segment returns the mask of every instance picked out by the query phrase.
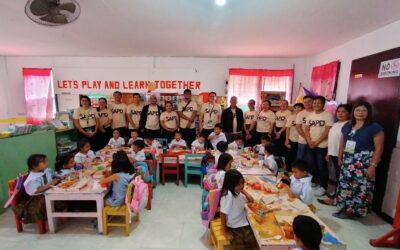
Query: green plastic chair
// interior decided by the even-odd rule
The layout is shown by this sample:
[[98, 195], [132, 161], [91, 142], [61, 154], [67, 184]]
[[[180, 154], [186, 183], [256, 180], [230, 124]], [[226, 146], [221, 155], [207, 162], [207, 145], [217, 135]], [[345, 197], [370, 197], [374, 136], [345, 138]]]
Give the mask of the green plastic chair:
[[[203, 174], [201, 171], [201, 160], [204, 155], [202, 154], [186, 154], [184, 160], [184, 166], [185, 170], [184, 177], [184, 186], [187, 187], [187, 179], [189, 174], [192, 175], [200, 175], [201, 177], [200, 182], [200, 186], [202, 189], [203, 185]], [[193, 162], [193, 158], [196, 158], [195, 162], [194, 160]]]

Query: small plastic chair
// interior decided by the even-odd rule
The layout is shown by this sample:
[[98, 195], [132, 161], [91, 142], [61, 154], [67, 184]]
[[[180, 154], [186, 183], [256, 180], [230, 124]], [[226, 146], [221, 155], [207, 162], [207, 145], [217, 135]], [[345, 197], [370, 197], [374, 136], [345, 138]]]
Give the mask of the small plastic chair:
[[199, 154], [186, 154], [184, 157], [184, 171], [185, 169], [184, 178], [184, 186], [187, 187], [187, 183], [188, 175], [197, 175], [201, 176], [200, 182], [200, 186], [202, 189], [203, 183], [203, 174], [201, 171], [201, 162], [203, 155]]
[[[103, 234], [106, 235], [108, 234], [108, 227], [124, 227], [125, 229], [125, 235], [128, 236], [130, 235], [130, 213], [129, 208], [125, 205], [127, 204], [122, 204], [124, 205], [114, 207], [108, 206], [104, 207], [103, 210], [102, 214], [103, 220]], [[132, 200], [133, 192], [134, 187], [132, 183], [129, 183], [127, 189], [126, 196], [128, 199], [128, 203], [130, 204]], [[124, 221], [122, 222], [113, 222], [114, 217], [124, 217]], [[139, 219], [139, 213], [136, 213], [136, 221], [140, 220]], [[108, 217], [111, 216], [110, 218]]]
[[168, 174], [172, 174], [176, 175], [176, 184], [179, 185], [179, 157], [178, 155], [170, 154], [161, 155], [161, 165], [162, 177], [161, 179], [162, 185], [165, 185], [165, 175]]
[[[17, 182], [18, 182], [18, 178], [22, 178], [22, 184], [26, 179], [28, 175], [26, 174], [22, 176], [8, 181], [8, 196], [10, 197], [14, 195], [14, 192], [18, 192], [13, 198], [11, 202], [11, 206], [17, 206], [20, 202], [28, 197], [28, 194], [26, 193], [23, 184], [20, 189], [21, 190], [16, 190]], [[23, 232], [23, 219], [14, 213], [17, 231], [18, 233]], [[36, 222], [36, 223], [38, 227], [39, 234], [45, 234], [46, 232], [46, 220], [40, 220]]]
[[223, 250], [225, 246], [229, 246], [231, 244], [229, 240], [227, 239], [223, 233], [222, 229], [221, 218], [213, 219], [213, 217], [218, 209], [216, 206], [219, 206], [213, 202], [218, 202], [220, 197], [219, 197], [221, 193], [220, 190], [216, 189], [214, 190], [210, 190], [209, 195], [209, 207], [211, 212], [212, 210], [214, 214], [213, 215], [210, 211], [210, 217], [212, 217], [209, 225], [210, 229], [209, 236], [209, 244], [214, 246], [214, 249], [221, 250]]

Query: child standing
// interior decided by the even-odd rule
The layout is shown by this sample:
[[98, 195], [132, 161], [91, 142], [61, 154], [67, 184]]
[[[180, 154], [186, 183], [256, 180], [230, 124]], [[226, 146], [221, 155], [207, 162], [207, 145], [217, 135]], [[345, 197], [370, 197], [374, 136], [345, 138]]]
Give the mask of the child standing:
[[186, 141], [181, 138], [181, 135], [179, 131], [178, 131], [176, 132], [175, 133], [174, 138], [169, 145], [169, 148], [172, 149], [185, 149], [187, 148], [187, 144]]
[[228, 148], [229, 150], [240, 151], [240, 153], [243, 149], [243, 139], [241, 135], [235, 135], [234, 137], [234, 141], [229, 144], [228, 143]]
[[213, 147], [213, 149], [216, 149], [216, 145], [220, 142], [222, 141], [227, 142], [226, 136], [225, 135], [222, 131], [222, 129], [221, 124], [217, 123], [214, 128], [214, 132], [213, 132], [208, 136], [208, 140], [210, 141]]
[[316, 220], [311, 217], [302, 215], [299, 215], [294, 218], [293, 225], [293, 229], [295, 237], [296, 245], [299, 248], [292, 248], [292, 250], [327, 250], [329, 249], [323, 246], [320, 246], [322, 238], [322, 232], [320, 224]]
[[217, 184], [215, 188], [221, 189], [223, 185], [225, 174], [231, 167], [232, 161], [233, 163], [233, 158], [230, 154], [224, 153], [219, 157], [219, 158], [217, 166], [217, 173], [215, 174], [215, 178], [216, 184]]
[[109, 177], [101, 179], [99, 182], [101, 184], [107, 184], [112, 183], [111, 191], [107, 195], [105, 198], [105, 206], [119, 206], [125, 204], [125, 198], [127, 187], [131, 179], [131, 174], [135, 171], [129, 160], [128, 156], [122, 151], [117, 151], [113, 156], [113, 160], [111, 164], [112, 173]]
[[22, 202], [13, 208], [14, 213], [23, 219], [24, 223], [30, 223], [35, 222], [46, 219], [46, 215], [45, 200], [43, 194], [46, 191], [51, 188], [52, 185], [56, 185], [59, 181], [53, 178], [51, 170], [47, 168], [48, 166], [48, 161], [46, 155], [40, 154], [33, 154], [28, 158], [27, 162], [29, 174], [23, 185], [24, 185], [25, 191], [29, 196], [27, 201]]
[[93, 151], [89, 149], [91, 149], [91, 147], [90, 142], [86, 139], [85, 138], [78, 141], [77, 145], [79, 152], [75, 155], [74, 159], [77, 165], [84, 167], [90, 165], [90, 164], [96, 157]]
[[265, 147], [265, 152], [264, 161], [263, 165], [269, 169], [272, 173], [272, 174], [276, 176], [278, 172], [278, 166], [276, 162], [274, 154], [276, 153], [276, 146], [272, 143], [267, 143]]
[[192, 147], [193, 148], [197, 150], [205, 150], [205, 139], [204, 135], [200, 134], [198, 138], [194, 141], [193, 141], [191, 145]]
[[144, 149], [144, 141], [142, 140], [136, 140], [138, 141], [134, 141], [132, 147], [133, 151], [130, 158], [130, 162], [133, 164], [136, 162], [142, 162], [146, 160], [146, 158], [145, 153], [143, 149]]
[[220, 207], [222, 231], [226, 238], [231, 241], [232, 247], [235, 249], [259, 249], [258, 245], [246, 216], [245, 205], [248, 202], [254, 202], [253, 198], [244, 190], [244, 179], [241, 173], [236, 170], [232, 169], [227, 171], [225, 176], [221, 193]]
[[113, 132], [113, 136], [110, 140], [108, 144], [108, 147], [115, 148], [113, 149], [121, 147], [125, 145], [125, 141], [121, 136], [120, 138], [120, 133], [116, 128]]
[[303, 160], [297, 160], [291, 164], [293, 174], [290, 178], [286, 176], [282, 177], [290, 182], [290, 196], [297, 198], [303, 201], [307, 205], [311, 204], [314, 198], [313, 192], [311, 184], [312, 176], [308, 173], [307, 169], [307, 163]]
[[58, 154], [56, 158], [55, 168], [55, 172], [54, 175], [59, 178], [64, 178], [70, 174], [71, 170], [76, 164], [74, 158], [75, 157], [71, 154], [63, 155]]
[[129, 139], [128, 144], [129, 147], [132, 146], [133, 142], [137, 140], [143, 140], [143, 138], [141, 137], [139, 137], [139, 132], [136, 130], [132, 130], [130, 134], [131, 138]]

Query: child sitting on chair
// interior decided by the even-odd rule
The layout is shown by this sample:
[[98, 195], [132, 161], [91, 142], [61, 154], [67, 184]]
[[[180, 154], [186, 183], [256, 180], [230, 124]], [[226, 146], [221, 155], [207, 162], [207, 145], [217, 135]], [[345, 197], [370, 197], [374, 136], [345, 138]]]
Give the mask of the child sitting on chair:
[[242, 136], [238, 134], [234, 136], [234, 141], [229, 144], [228, 145], [228, 149], [230, 150], [237, 151], [241, 151], [239, 152], [243, 151], [243, 140]]
[[155, 138], [151, 136], [147, 136], [149, 137], [145, 138], [145, 146], [149, 147], [153, 149], [161, 148], [162, 146], [160, 142], [154, 139]]
[[129, 147], [132, 146], [133, 142], [137, 140], [143, 140], [143, 138], [138, 136], [140, 135], [139, 134], [137, 130], [132, 130], [130, 134], [131, 136], [131, 137], [128, 142], [128, 145]]
[[75, 155], [74, 159], [77, 165], [84, 167], [91, 165], [96, 156], [92, 150], [91, 149], [90, 141], [85, 138], [84, 138], [79, 141], [78, 141], [77, 145], [79, 152]]
[[131, 179], [131, 174], [135, 171], [129, 160], [128, 156], [122, 151], [118, 151], [113, 155], [113, 159], [111, 165], [112, 170], [112, 174], [108, 177], [104, 178], [99, 181], [100, 184], [107, 184], [112, 183], [112, 187], [110, 191], [105, 198], [105, 206], [119, 206], [125, 204], [125, 197], [128, 185]]
[[61, 155], [59, 154], [56, 156], [55, 171], [54, 175], [59, 178], [64, 178], [70, 174], [71, 170], [76, 164], [74, 158], [75, 157], [71, 154]]
[[307, 163], [303, 160], [295, 160], [291, 165], [293, 174], [290, 177], [284, 176], [281, 178], [289, 181], [290, 185], [290, 190], [289, 195], [293, 198], [297, 198], [303, 201], [307, 205], [311, 204], [314, 198], [311, 182], [312, 176], [308, 173], [307, 168]]
[[245, 204], [248, 202], [254, 202], [253, 198], [244, 190], [244, 179], [242, 174], [238, 170], [231, 169], [226, 172], [221, 193], [220, 206], [222, 234], [230, 241], [233, 249], [259, 249], [258, 245], [248, 221], [245, 209]]
[[269, 137], [265, 135], [264, 134], [261, 138], [261, 143], [254, 146], [253, 149], [254, 152], [258, 153], [259, 156], [264, 156], [265, 152], [265, 147], [270, 141]]
[[48, 167], [48, 160], [46, 155], [40, 154], [33, 154], [28, 158], [27, 163], [29, 171], [29, 174], [23, 185], [25, 189], [26, 194], [30, 196], [27, 201], [23, 202], [13, 207], [13, 210], [16, 215], [23, 219], [24, 223], [30, 223], [35, 222], [46, 219], [46, 215], [45, 200], [43, 193], [49, 189], [54, 185], [58, 184], [58, 180], [53, 178], [52, 172]]
[[178, 131], [176, 131], [174, 137], [174, 138], [169, 145], [169, 148], [172, 149], [187, 149], [187, 145], [186, 141], [181, 138], [181, 133]]
[[227, 142], [226, 136], [225, 135], [222, 131], [222, 127], [221, 124], [217, 123], [214, 128], [214, 132], [211, 133], [208, 137], [208, 139], [211, 143], [213, 147], [213, 149], [216, 149], [217, 144], [222, 141]]
[[198, 138], [194, 141], [192, 142], [191, 146], [196, 150], [205, 150], [205, 143], [206, 139], [204, 135], [202, 134], [200, 134]]
[[125, 141], [124, 138], [120, 137], [120, 133], [116, 128], [113, 132], [113, 136], [109, 141], [108, 145], [105, 147], [110, 148], [116, 149], [114, 148], [119, 148], [125, 145]]
[[143, 162], [146, 160], [146, 156], [144, 150], [144, 141], [142, 140], [137, 140], [133, 142], [132, 148], [133, 150], [130, 157], [129, 158], [130, 162], [133, 164], [137, 162]]
[[292, 248], [292, 250], [327, 250], [329, 249], [323, 246], [320, 246], [323, 235], [322, 230], [320, 224], [316, 220], [311, 217], [302, 215], [299, 215], [294, 218], [293, 223], [293, 230], [296, 244], [297, 248]]
[[264, 161], [263, 165], [269, 169], [272, 173], [272, 174], [276, 176], [278, 172], [278, 166], [274, 155], [276, 152], [276, 146], [272, 143], [267, 143], [265, 147], [265, 152], [264, 150], [265, 155], [264, 157]]

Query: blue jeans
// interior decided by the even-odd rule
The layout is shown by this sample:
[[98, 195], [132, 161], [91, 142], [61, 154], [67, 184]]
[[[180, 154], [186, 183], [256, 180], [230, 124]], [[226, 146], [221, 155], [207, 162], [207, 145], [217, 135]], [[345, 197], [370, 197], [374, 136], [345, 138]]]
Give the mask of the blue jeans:
[[306, 160], [306, 155], [308, 146], [309, 145], [305, 144], [298, 143], [297, 149], [297, 153], [296, 158], [298, 160]]
[[327, 153], [327, 148], [319, 148], [317, 147], [313, 149], [308, 148], [307, 153], [307, 163], [309, 167], [309, 171], [313, 176], [314, 181], [313, 182], [319, 183], [319, 185], [325, 189], [327, 189], [328, 185], [329, 175], [329, 171], [327, 167], [327, 163], [325, 159], [325, 157]]

